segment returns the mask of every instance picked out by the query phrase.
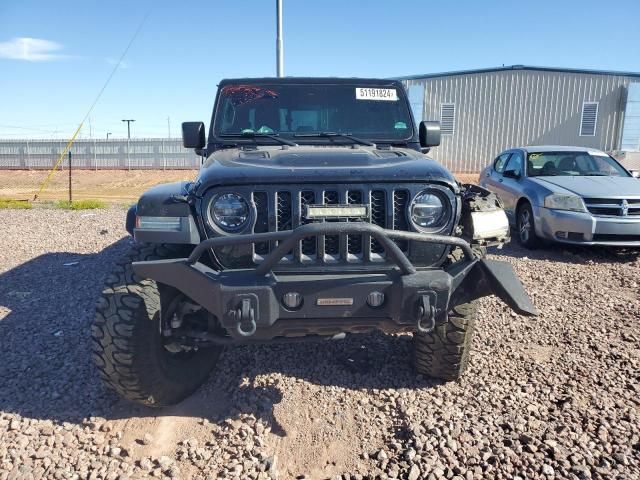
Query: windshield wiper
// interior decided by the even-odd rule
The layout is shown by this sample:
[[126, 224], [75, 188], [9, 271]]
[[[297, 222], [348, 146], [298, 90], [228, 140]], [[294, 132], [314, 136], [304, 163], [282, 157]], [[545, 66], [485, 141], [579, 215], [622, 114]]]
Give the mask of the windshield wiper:
[[609, 174], [603, 173], [589, 172], [591, 173], [585, 173], [582, 175], [587, 176], [610, 176]]
[[356, 137], [349, 133], [327, 132], [317, 132], [313, 133], [298, 133], [294, 134], [294, 137], [302, 138], [317, 137], [330, 138], [334, 137], [345, 138], [351, 140], [355, 143], [368, 146], [375, 146], [375, 144], [367, 140]]
[[260, 138], [268, 138], [273, 140], [283, 145], [294, 146], [298, 146], [298, 144], [280, 137], [278, 134], [271, 134], [255, 132], [245, 132], [241, 133], [235, 133], [219, 134], [218, 137], [223, 138], [227, 137], [236, 138], [249, 138], [253, 139]]

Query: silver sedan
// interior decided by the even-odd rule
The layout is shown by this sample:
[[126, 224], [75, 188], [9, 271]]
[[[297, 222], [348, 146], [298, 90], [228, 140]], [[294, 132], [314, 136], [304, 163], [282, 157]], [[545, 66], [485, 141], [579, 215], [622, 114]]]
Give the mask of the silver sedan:
[[497, 194], [502, 200], [511, 225], [515, 226], [519, 242], [525, 247], [535, 248], [542, 239], [565, 243], [588, 245], [607, 245], [640, 247], [640, 180], [619, 164], [615, 159], [603, 152], [592, 148], [557, 146], [532, 146], [511, 149], [502, 153], [480, 173], [479, 184]]

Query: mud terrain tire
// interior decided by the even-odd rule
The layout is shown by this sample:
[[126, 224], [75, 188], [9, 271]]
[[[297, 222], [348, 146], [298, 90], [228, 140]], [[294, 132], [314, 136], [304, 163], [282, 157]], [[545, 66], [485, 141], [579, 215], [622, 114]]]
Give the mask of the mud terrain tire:
[[417, 371], [424, 375], [449, 381], [458, 380], [467, 368], [472, 344], [472, 339], [477, 306], [475, 301], [470, 303], [455, 306], [450, 311], [446, 322], [436, 326], [432, 332], [425, 334], [418, 332], [414, 334], [414, 362]]
[[201, 349], [197, 351], [172, 353], [163, 346], [161, 332], [161, 317], [163, 309], [178, 292], [166, 287], [160, 289], [154, 281], [141, 278], [134, 274], [131, 263], [137, 261], [184, 257], [188, 254], [173, 245], [133, 245], [127, 257], [118, 263], [112, 274], [107, 278], [102, 296], [98, 301], [95, 318], [92, 328], [92, 342], [93, 358], [105, 384], [122, 396], [134, 402], [149, 406], [158, 407], [174, 404], [189, 396], [206, 380], [220, 353], [220, 349]]

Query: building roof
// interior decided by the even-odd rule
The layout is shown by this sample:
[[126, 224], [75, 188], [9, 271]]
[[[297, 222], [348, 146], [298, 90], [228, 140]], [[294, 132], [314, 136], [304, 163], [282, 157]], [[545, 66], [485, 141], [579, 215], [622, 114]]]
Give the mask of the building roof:
[[601, 70], [579, 69], [566, 68], [546, 67], [519, 65], [508, 66], [480, 69], [476, 69], [425, 74], [396, 77], [399, 80], [413, 80], [429, 78], [486, 73], [520, 70], [569, 73], [578, 74], [604, 75], [636, 77], [640, 79], [640, 72], [629, 72]]

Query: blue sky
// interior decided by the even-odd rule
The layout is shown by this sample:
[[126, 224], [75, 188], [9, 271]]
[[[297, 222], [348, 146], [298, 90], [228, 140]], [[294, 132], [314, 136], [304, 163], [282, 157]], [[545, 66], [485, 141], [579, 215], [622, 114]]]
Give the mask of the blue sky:
[[[182, 120], [209, 120], [217, 82], [226, 77], [275, 75], [275, 1], [184, 0], [180, 1], [148, 0], [71, 1], [67, 0], [0, 0], [0, 138], [69, 138], [88, 109], [144, 15], [151, 12], [143, 28], [91, 116], [91, 132], [88, 123], [82, 131], [82, 137], [126, 136], [126, 125], [119, 120], [134, 117], [133, 137], [167, 136], [167, 116], [171, 120], [171, 136], [178, 136]], [[297, 75], [386, 77], [516, 64], [633, 71], [640, 71], [640, 38], [637, 34], [640, 4], [637, 0], [601, 1], [584, 0], [492, 1], [426, 1], [284, 0], [285, 75]]]

